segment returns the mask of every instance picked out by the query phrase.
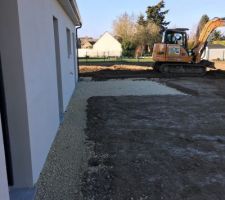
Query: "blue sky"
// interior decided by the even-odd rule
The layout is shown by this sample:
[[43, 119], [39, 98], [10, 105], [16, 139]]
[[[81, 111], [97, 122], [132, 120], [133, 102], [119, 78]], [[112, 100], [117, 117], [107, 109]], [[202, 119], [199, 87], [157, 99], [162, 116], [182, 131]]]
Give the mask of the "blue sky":
[[[112, 24], [115, 19], [119, 16], [125, 12], [131, 14], [138, 15], [141, 13], [145, 13], [146, 9], [149, 5], [155, 5], [160, 0], [77, 0], [81, 15], [83, 24], [82, 28], [79, 32], [79, 36], [91, 36], [96, 38], [106, 31], [112, 31]], [[165, 0], [166, 4], [166, 9], [170, 10], [167, 16], [167, 21], [171, 21], [170, 27], [186, 27], [190, 29], [196, 25], [203, 14], [208, 14], [209, 17], [225, 17], [225, 0]], [[221, 30], [224, 32], [224, 29]]]

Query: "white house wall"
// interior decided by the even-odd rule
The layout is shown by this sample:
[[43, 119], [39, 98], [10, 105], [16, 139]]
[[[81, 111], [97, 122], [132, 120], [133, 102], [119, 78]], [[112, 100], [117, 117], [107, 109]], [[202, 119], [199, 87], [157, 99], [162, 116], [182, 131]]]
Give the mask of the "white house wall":
[[12, 159], [14, 182], [15, 187], [28, 187], [33, 183], [32, 176], [31, 160], [30, 145], [30, 141], [28, 127], [26, 95], [24, 78], [23, 65], [21, 50], [21, 44], [19, 28], [18, 10], [17, 1], [12, 1], [4, 0], [0, 2], [0, 49], [2, 65], [3, 77], [6, 100], [6, 105], [8, 120], [8, 124], [10, 140]]
[[[71, 29], [71, 40], [73, 31], [75, 34], [75, 28], [72, 22], [56, 0], [19, 0], [19, 15], [21, 35], [22, 52], [27, 100], [28, 116], [30, 140], [33, 177], [33, 184], [37, 181], [52, 143], [56, 135], [59, 124], [58, 92], [57, 87], [56, 65], [54, 36], [53, 23], [53, 16], [58, 19], [59, 27], [60, 50], [61, 58], [62, 83], [63, 91], [63, 105], [65, 111], [75, 87], [75, 77], [74, 58], [72, 54], [68, 59], [67, 46], [67, 41], [66, 28]], [[71, 44], [73, 55], [73, 45]]]
[[0, 178], [1, 176], [0, 181], [0, 199], [5, 200], [9, 200], [9, 197], [8, 186], [6, 172], [6, 167], [4, 151], [3, 142], [2, 128], [1, 121], [1, 117], [0, 119]]
[[221, 60], [225, 60], [225, 49], [208, 49], [207, 47], [206, 52], [205, 50], [203, 57], [204, 55], [204, 59], [211, 60], [217, 60], [217, 59]]

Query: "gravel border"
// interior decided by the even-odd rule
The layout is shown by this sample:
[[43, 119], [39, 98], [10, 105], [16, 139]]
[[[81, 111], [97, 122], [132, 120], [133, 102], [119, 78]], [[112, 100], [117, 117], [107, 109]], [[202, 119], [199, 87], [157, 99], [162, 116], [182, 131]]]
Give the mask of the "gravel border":
[[68, 107], [68, 111], [66, 112], [63, 124], [60, 127], [50, 151], [46, 162], [37, 184], [37, 190], [35, 200], [78, 200], [82, 199], [80, 191], [80, 180], [81, 174], [87, 167], [88, 152], [85, 143], [85, 136], [84, 131], [86, 127], [86, 122], [87, 118], [86, 114], [87, 100], [93, 96], [125, 96], [164, 95], [183, 95], [183, 93], [171, 88], [149, 80], [137, 79], [113, 80], [98, 82], [91, 81], [88, 79], [81, 79]]

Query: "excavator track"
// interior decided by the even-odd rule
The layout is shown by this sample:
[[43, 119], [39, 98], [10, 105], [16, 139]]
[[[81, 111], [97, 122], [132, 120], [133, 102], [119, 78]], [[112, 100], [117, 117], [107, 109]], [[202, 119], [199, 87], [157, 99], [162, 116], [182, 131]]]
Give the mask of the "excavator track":
[[158, 66], [158, 71], [165, 75], [182, 76], [200, 77], [205, 75], [206, 73], [206, 68], [204, 65], [198, 64], [180, 63], [165, 63]]

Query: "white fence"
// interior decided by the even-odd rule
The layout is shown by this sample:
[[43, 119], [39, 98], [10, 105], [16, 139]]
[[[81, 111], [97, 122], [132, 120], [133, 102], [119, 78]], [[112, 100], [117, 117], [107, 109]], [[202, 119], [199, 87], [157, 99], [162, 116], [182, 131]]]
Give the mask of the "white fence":
[[102, 57], [119, 57], [123, 54], [122, 53], [121, 51], [100, 51], [92, 49], [78, 49], [78, 57], [80, 58], [91, 57], [89, 58]]

